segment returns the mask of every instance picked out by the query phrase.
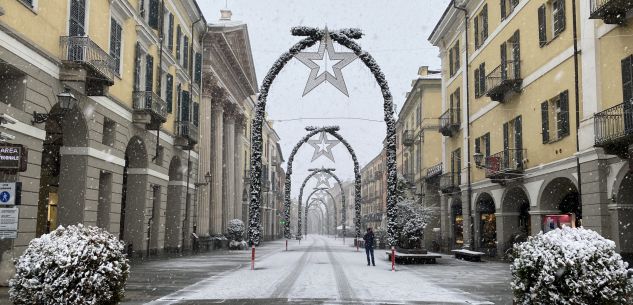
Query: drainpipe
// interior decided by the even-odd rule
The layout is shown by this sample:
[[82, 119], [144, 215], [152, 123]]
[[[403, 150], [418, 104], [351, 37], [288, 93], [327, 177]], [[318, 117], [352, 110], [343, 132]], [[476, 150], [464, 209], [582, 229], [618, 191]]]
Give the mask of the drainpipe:
[[[573, 27], [574, 69], [575, 114], [576, 142], [576, 152], [580, 153], [579, 140], [580, 112], [579, 87], [579, 59], [578, 40], [577, 23], [576, 4], [576, 0], [572, 0], [572, 17]], [[582, 216], [582, 190], [581, 177], [580, 160], [578, 156], [576, 156], [577, 169], [578, 193], [578, 205]]]
[[472, 193], [471, 173], [470, 144], [470, 123], [469, 100], [469, 90], [468, 92], [469, 84], [469, 56], [468, 33], [469, 28], [468, 25], [468, 10], [463, 7], [456, 6], [455, 0], [453, 0], [452, 4], [454, 8], [463, 12], [464, 13], [465, 33], [465, 55], [466, 59], [463, 67], [466, 86], [465, 102], [466, 104], [466, 128], [467, 144], [465, 148], [467, 164], [467, 198], [468, 196], [467, 210], [470, 221], [470, 227], [467, 246], [473, 247], [472, 243], [474, 242], [473, 233], [474, 225], [471, 211]]

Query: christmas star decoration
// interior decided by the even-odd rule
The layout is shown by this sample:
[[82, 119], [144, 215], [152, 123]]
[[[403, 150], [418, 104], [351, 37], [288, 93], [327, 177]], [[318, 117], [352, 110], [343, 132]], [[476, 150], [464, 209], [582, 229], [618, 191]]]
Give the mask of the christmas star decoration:
[[317, 188], [323, 185], [329, 189], [331, 187], [329, 183], [329, 176], [326, 174], [324, 173], [320, 173], [316, 175], [317, 181]]
[[314, 139], [308, 140], [308, 144], [314, 147], [315, 150], [313, 154], [311, 162], [315, 161], [317, 159], [322, 156], [325, 156], [333, 162], [335, 162], [334, 157], [332, 153], [332, 148], [340, 142], [337, 140], [328, 140], [326, 132], [321, 132], [319, 139]]
[[[307, 95], [311, 91], [322, 83], [327, 81], [345, 95], [349, 96], [345, 82], [341, 70], [355, 60], [357, 57], [353, 52], [335, 52], [332, 40], [326, 34], [319, 44], [318, 52], [301, 52], [295, 55], [299, 61], [311, 69], [306, 85], [304, 89], [303, 96]], [[328, 71], [331, 66], [332, 72]], [[325, 32], [328, 33], [326, 27]]]

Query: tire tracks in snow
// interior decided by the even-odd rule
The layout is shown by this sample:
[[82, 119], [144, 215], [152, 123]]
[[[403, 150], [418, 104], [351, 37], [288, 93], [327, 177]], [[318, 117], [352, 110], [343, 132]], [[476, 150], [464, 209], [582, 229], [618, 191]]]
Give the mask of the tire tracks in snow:
[[305, 252], [295, 264], [295, 266], [285, 279], [278, 284], [277, 285], [274, 291], [269, 297], [275, 299], [282, 298], [286, 298], [293, 287], [295, 283], [307, 264], [306, 263], [308, 259], [311, 255], [311, 251], [314, 246], [314, 238], [312, 243], [305, 251]]
[[338, 292], [341, 300], [350, 300], [355, 299], [355, 296], [343, 269], [340, 264], [335, 257], [329, 246], [325, 240], [321, 239], [324, 243], [325, 249], [327, 253], [333, 269], [333, 274], [334, 274]]

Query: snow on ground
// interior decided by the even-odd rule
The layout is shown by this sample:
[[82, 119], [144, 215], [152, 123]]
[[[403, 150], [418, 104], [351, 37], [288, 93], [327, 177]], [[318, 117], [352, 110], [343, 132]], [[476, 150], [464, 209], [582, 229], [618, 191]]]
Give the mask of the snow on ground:
[[202, 281], [148, 304], [171, 304], [186, 300], [253, 299], [303, 299], [358, 300], [395, 302], [410, 301], [472, 303], [478, 302], [472, 295], [458, 289], [442, 287], [417, 273], [404, 268], [400, 271], [392, 272], [390, 262], [385, 260], [384, 250], [376, 250], [376, 267], [367, 267], [363, 248], [358, 253], [350, 244], [350, 238], [347, 245], [343, 245], [342, 240], [310, 235], [307, 240], [302, 241], [300, 245], [295, 241], [290, 242], [290, 251], [277, 251], [258, 259], [255, 272], [243, 266]]

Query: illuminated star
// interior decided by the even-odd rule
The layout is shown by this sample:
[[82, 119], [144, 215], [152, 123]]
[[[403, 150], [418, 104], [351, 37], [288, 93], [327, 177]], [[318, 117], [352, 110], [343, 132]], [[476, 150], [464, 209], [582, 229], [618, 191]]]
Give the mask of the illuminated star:
[[315, 150], [311, 162], [312, 162], [319, 158], [319, 157], [324, 156], [331, 160], [331, 161], [335, 162], [332, 152], [332, 148], [340, 142], [337, 140], [329, 140], [327, 137], [326, 132], [321, 132], [320, 136], [318, 140], [308, 140], [308, 144], [314, 147]]
[[[303, 97], [322, 83], [327, 81], [344, 94], [349, 96], [345, 82], [341, 70], [357, 58], [355, 54], [351, 52], [335, 52], [332, 40], [326, 35], [320, 43], [318, 51], [314, 52], [301, 52], [295, 55], [298, 60], [311, 69], [310, 74], [303, 92]], [[330, 65], [332, 73], [329, 70]], [[327, 32], [327, 27], [325, 31]]]

